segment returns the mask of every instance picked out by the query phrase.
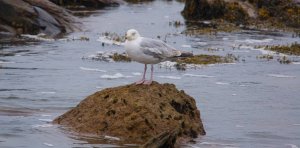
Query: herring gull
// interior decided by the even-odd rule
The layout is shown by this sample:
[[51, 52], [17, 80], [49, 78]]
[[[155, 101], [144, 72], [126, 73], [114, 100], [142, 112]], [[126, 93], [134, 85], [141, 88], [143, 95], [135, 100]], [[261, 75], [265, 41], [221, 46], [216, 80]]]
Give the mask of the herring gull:
[[[144, 71], [142, 79], [136, 82], [136, 84], [151, 84], [153, 80], [153, 64], [155, 64], [172, 59], [172, 58], [193, 56], [193, 54], [189, 52], [186, 52], [178, 50], [174, 48], [160, 40], [157, 40], [149, 38], [141, 37], [137, 30], [133, 30], [135, 29], [131, 29], [127, 31], [125, 44], [124, 44], [126, 52], [131, 59], [137, 62], [145, 64], [144, 65]], [[151, 64], [151, 75], [150, 80], [146, 80], [145, 77], [147, 69], [147, 64]]]

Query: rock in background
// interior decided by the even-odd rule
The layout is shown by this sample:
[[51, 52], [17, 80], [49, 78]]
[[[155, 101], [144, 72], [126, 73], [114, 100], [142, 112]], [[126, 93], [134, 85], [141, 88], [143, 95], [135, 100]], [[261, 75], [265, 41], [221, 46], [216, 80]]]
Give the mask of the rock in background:
[[157, 145], [172, 144], [178, 135], [181, 140], [186, 139], [195, 138], [199, 135], [204, 135], [205, 133], [202, 122], [200, 118], [200, 112], [197, 108], [195, 100], [184, 92], [176, 89], [175, 85], [171, 84], [161, 84], [154, 82], [150, 85], [136, 85], [134, 84], [112, 88], [108, 88], [90, 95], [82, 101], [74, 108], [54, 120], [54, 122], [65, 126], [77, 132], [81, 133], [94, 134], [102, 136], [111, 136], [120, 138], [120, 143], [129, 143], [151, 145]]
[[9, 32], [14, 35], [25, 34], [33, 34], [44, 33], [51, 37], [55, 37], [63, 33], [67, 33], [80, 30], [77, 23], [76, 25], [76, 19], [65, 9], [60, 7], [49, 1], [45, 0], [0, 0], [0, 31]]
[[280, 28], [287, 27], [300, 28], [300, 11], [299, 0], [190, 0], [186, 1], [184, 10], [182, 12], [183, 16], [188, 20], [204, 20], [221, 19], [228, 22], [238, 24], [263, 25], [266, 23], [271, 26], [279, 27]]

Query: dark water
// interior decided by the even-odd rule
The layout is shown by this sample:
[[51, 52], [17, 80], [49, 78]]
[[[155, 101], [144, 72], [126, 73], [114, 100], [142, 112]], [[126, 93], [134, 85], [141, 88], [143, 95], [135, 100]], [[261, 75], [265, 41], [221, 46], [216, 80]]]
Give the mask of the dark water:
[[[126, 5], [116, 8], [107, 8], [93, 13], [88, 17], [81, 18], [85, 28], [83, 32], [70, 34], [67, 38], [71, 39], [83, 36], [88, 37], [90, 41], [82, 41], [78, 40], [72, 41], [61, 40], [57, 41], [45, 41], [38, 43], [28, 43], [24, 45], [0, 45], [0, 147], [31, 147], [113, 147], [113, 145], [97, 144], [98, 139], [73, 135], [61, 130], [55, 125], [49, 124], [53, 119], [76, 105], [85, 97], [103, 88], [131, 83], [139, 79], [143, 68], [143, 64], [133, 63], [111, 63], [89, 60], [82, 60], [82, 57], [88, 57], [100, 51], [111, 51], [124, 52], [123, 47], [112, 45], [102, 47], [97, 39], [104, 32], [113, 32], [122, 35], [130, 28], [136, 28], [141, 35], [154, 38], [160, 36], [173, 46], [180, 49], [201, 53], [224, 55], [228, 53], [238, 56], [240, 60], [234, 64], [222, 64], [212, 65], [180, 71], [174, 69], [155, 67], [155, 81], [173, 83], [180, 89], [184, 90], [196, 99], [207, 134], [196, 139], [196, 143], [187, 144], [186, 147], [261, 147], [296, 148], [300, 146], [300, 65], [296, 62], [292, 64], [281, 64], [276, 60], [281, 55], [274, 55], [274, 60], [256, 59], [266, 51], [255, 50], [253, 47], [257, 45], [276, 44], [288, 44], [299, 40], [299, 38], [292, 38], [292, 34], [286, 33], [251, 31], [244, 31], [233, 33], [219, 33], [215, 35], [186, 36], [180, 33], [185, 30], [186, 26], [173, 27], [168, 24], [174, 21], [184, 21], [180, 14], [185, 4], [176, 2], [157, 1], [150, 3], [131, 5]], [[299, 57], [289, 56], [293, 61], [300, 61]], [[218, 49], [212, 51], [207, 48]], [[112, 76], [111, 80], [106, 78]]]

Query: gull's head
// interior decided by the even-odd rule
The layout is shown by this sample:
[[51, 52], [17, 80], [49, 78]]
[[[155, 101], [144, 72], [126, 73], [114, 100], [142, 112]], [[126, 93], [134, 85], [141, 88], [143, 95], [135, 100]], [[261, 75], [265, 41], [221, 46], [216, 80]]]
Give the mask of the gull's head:
[[139, 36], [140, 38], [140, 35], [137, 30], [133, 29], [128, 30], [126, 33], [126, 37], [125, 35], [126, 40], [131, 41], [137, 39]]

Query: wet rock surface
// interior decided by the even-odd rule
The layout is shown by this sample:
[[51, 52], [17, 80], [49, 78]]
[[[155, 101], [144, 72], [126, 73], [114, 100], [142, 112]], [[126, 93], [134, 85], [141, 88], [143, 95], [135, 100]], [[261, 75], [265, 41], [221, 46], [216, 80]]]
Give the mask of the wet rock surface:
[[200, 116], [200, 112], [197, 108], [195, 100], [190, 96], [186, 94], [183, 90], [179, 91], [173, 84], [161, 84], [154, 82], [150, 85], [137, 85], [133, 84], [111, 88], [104, 89], [89, 96], [78, 104], [77, 106], [54, 120], [54, 123], [60, 124], [70, 128], [75, 132], [102, 135], [106, 135], [120, 138], [120, 143], [130, 143], [150, 145], [156, 143], [159, 145], [168, 145], [174, 143], [174, 139], [182, 139], [176, 141], [181, 141], [185, 139], [195, 138], [199, 135], [205, 135], [205, 131]]
[[47, 0], [43, 1], [37, 0], [0, 0], [0, 31], [9, 32], [13, 35], [28, 34], [34, 34], [43, 33], [52, 37], [58, 36], [63, 33], [66, 33], [79, 30], [74, 17], [64, 9]]

